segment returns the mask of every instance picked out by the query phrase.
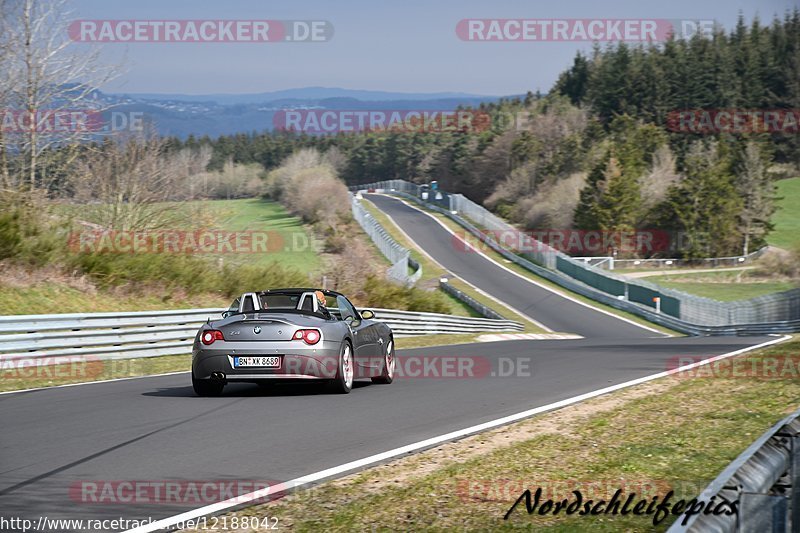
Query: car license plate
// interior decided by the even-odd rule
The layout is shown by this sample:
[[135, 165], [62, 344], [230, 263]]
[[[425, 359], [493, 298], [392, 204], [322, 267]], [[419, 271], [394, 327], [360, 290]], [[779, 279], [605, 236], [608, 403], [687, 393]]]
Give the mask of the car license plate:
[[281, 364], [281, 357], [277, 356], [238, 356], [234, 358], [234, 368], [252, 367], [265, 368], [280, 368]]

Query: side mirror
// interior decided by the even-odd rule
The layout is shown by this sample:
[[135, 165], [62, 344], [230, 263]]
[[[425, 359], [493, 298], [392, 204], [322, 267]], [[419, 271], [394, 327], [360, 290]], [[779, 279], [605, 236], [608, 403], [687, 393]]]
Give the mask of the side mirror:
[[344, 322], [350, 326], [351, 328], [355, 328], [359, 326], [361, 324], [361, 320], [351, 316], [349, 316], [344, 319]]
[[362, 310], [360, 313], [362, 318], [365, 319], [371, 319], [375, 317], [375, 315], [373, 311], [369, 310]]
[[232, 314], [230, 311], [227, 311], [223, 312], [221, 316], [222, 316], [223, 319], [226, 318]]

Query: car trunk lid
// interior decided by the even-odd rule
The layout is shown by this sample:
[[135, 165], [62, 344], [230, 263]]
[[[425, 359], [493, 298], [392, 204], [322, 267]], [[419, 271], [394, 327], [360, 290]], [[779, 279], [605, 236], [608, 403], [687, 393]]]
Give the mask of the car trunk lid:
[[227, 324], [222, 325], [218, 328], [222, 331], [226, 341], [238, 342], [255, 341], [289, 341], [297, 327], [288, 322], [285, 318], [274, 316], [268, 316], [264, 314], [257, 314], [253, 315], [247, 315]]

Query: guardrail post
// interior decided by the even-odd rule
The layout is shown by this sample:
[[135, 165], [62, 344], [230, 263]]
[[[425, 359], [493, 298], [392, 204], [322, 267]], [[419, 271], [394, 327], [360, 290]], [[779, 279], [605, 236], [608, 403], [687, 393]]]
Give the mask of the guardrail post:
[[741, 492], [739, 500], [739, 521], [737, 530], [743, 533], [757, 532], [786, 533], [787, 500], [785, 497], [760, 493]]

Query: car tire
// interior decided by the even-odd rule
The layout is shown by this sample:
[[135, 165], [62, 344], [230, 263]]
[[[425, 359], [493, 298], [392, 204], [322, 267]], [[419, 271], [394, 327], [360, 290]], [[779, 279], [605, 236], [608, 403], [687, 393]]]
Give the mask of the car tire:
[[334, 393], [341, 394], [348, 394], [352, 389], [354, 377], [354, 364], [352, 347], [348, 341], [343, 341], [339, 356], [336, 377], [329, 383], [329, 390]]
[[201, 397], [215, 397], [220, 396], [226, 383], [220, 381], [213, 381], [209, 379], [204, 380], [196, 379], [192, 374], [192, 385], [195, 393]]
[[381, 371], [381, 375], [371, 378], [372, 382], [376, 384], [389, 384], [393, 382], [396, 368], [396, 360], [393, 339], [390, 338], [384, 358], [383, 367]]

